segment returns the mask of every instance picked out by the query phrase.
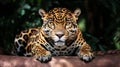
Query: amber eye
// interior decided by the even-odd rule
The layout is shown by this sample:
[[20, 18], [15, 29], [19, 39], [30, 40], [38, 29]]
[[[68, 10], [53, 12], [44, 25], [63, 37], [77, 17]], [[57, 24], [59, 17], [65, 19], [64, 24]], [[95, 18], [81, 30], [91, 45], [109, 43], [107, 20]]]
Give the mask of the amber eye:
[[71, 18], [67, 18], [69, 17], [65, 18], [66, 21], [71, 21]]
[[49, 33], [51, 31], [49, 30], [44, 30], [45, 33]]
[[70, 30], [71, 34], [72, 33], [76, 32], [76, 30]]

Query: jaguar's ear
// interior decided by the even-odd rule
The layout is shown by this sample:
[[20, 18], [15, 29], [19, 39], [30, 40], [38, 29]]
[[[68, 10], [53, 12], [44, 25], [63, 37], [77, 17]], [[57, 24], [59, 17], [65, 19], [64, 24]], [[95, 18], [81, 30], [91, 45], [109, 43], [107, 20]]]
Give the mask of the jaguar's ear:
[[46, 13], [45, 10], [41, 9], [39, 9], [39, 13], [41, 17], [44, 17]]
[[78, 7], [74, 12], [75, 16], [78, 17], [81, 13], [81, 11]]

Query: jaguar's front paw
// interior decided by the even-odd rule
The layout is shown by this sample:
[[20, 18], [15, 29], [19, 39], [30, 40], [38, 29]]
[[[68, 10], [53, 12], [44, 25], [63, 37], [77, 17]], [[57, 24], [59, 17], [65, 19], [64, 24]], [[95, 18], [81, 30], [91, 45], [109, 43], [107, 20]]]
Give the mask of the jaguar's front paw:
[[47, 51], [45, 55], [37, 56], [37, 58], [36, 59], [41, 62], [46, 63], [50, 61], [52, 57], [51, 53], [48, 51]]
[[91, 52], [79, 52], [78, 55], [80, 59], [86, 62], [87, 62], [91, 61], [94, 57], [94, 54]]

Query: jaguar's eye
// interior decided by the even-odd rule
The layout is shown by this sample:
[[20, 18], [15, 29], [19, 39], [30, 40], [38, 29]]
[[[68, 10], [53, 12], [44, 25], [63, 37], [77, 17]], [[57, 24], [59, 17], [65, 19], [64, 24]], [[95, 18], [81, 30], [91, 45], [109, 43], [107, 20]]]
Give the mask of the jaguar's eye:
[[49, 33], [51, 31], [49, 30], [44, 30], [45, 33]]
[[72, 19], [68, 18], [65, 20], [69, 21]]
[[70, 30], [70, 32], [74, 33], [75, 32], [77, 31], [75, 30]]

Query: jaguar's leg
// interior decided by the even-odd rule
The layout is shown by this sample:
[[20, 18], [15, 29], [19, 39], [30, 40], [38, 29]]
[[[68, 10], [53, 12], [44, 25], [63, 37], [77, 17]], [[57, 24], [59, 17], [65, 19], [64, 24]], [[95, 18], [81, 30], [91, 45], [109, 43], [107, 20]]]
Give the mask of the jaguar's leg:
[[51, 60], [52, 56], [50, 52], [51, 51], [49, 51], [44, 48], [38, 43], [33, 43], [28, 46], [26, 47], [31, 47], [31, 52], [33, 56], [34, 57], [41, 62], [47, 62]]
[[83, 45], [82, 44], [78, 53], [78, 55], [80, 58], [81, 59], [86, 62], [87, 62], [91, 61], [94, 57], [94, 55], [92, 51], [90, 46], [85, 42]]
[[86, 62], [87, 62], [91, 61], [94, 57], [94, 54], [90, 46], [90, 45], [87, 44], [83, 38], [82, 38], [82, 34], [80, 34], [81, 37], [80, 37], [77, 39], [78, 45], [80, 48], [77, 54], [79, 57], [81, 59]]

